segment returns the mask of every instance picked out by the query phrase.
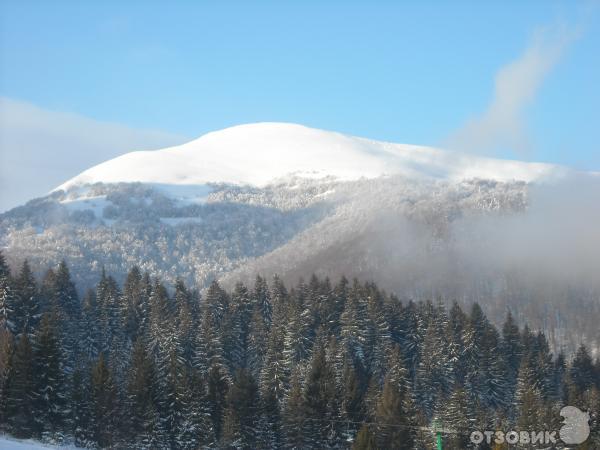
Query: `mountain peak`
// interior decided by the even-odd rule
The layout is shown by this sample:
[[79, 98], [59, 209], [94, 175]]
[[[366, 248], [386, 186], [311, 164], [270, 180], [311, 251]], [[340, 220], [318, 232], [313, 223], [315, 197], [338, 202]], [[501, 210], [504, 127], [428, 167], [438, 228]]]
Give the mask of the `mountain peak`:
[[65, 190], [74, 186], [96, 183], [134, 182], [188, 185], [225, 182], [226, 183], [262, 186], [288, 175], [316, 178], [331, 176], [341, 180], [353, 180], [361, 178], [373, 178], [385, 175], [400, 174], [411, 177], [451, 179], [484, 178], [502, 181], [515, 180], [530, 181], [558, 172], [559, 167], [546, 164], [498, 160], [451, 152], [429, 147], [381, 142], [313, 128], [291, 123], [262, 122], [235, 126], [206, 134], [185, 144], [160, 150], [131, 152], [92, 167], [57, 188]]

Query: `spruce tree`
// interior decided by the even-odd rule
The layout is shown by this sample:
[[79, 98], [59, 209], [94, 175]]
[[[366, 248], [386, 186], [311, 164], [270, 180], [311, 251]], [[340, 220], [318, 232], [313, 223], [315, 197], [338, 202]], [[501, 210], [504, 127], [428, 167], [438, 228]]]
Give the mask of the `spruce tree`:
[[465, 357], [467, 356], [463, 350], [463, 340], [467, 326], [467, 316], [461, 308], [458, 302], [454, 301], [449, 311], [448, 318], [448, 324], [446, 333], [448, 354], [448, 358], [452, 368], [454, 386], [458, 383], [463, 383], [466, 375], [467, 367]]
[[507, 366], [507, 380], [508, 386], [511, 391], [515, 389], [516, 381], [519, 369], [522, 352], [519, 328], [514, 319], [510, 311], [508, 313], [502, 329], [502, 339], [501, 350], [502, 354], [506, 360]]
[[88, 290], [83, 299], [80, 335], [81, 339], [80, 343], [81, 355], [83, 359], [79, 365], [83, 365], [88, 366], [90, 362], [96, 360], [103, 346], [103, 334], [101, 322], [101, 315], [94, 290]]
[[582, 393], [591, 388], [596, 384], [595, 371], [594, 365], [586, 346], [582, 344], [579, 347], [576, 353], [570, 369], [570, 375], [572, 383], [579, 393]]
[[78, 360], [79, 344], [79, 329], [81, 308], [76, 290], [70, 276], [70, 273], [65, 261], [62, 261], [55, 272], [49, 271], [45, 280], [45, 291], [48, 296], [49, 302], [49, 308], [56, 316], [56, 320], [58, 324], [58, 334], [63, 353], [63, 361], [65, 374], [70, 375], [73, 371]]
[[89, 372], [82, 368], [77, 368], [73, 374], [71, 402], [70, 418], [71, 428], [71, 433], [77, 446], [85, 448], [93, 446], [94, 442], [93, 437], [90, 431], [90, 418], [91, 414], [90, 393], [90, 383]]
[[215, 362], [209, 368], [207, 382], [207, 402], [214, 432], [214, 436], [217, 441], [221, 439], [223, 428], [223, 418], [226, 406], [226, 396], [229, 389], [229, 380], [228, 376], [225, 372], [225, 368], [220, 364]]
[[7, 401], [9, 383], [12, 367], [12, 361], [14, 349], [14, 339], [12, 333], [8, 330], [0, 330], [0, 424], [6, 423]]
[[15, 334], [27, 333], [32, 336], [39, 320], [41, 311], [35, 279], [27, 260], [25, 260], [15, 281], [15, 302], [14, 306], [15, 322]]
[[462, 386], [456, 385], [453, 391], [442, 409], [440, 417], [445, 427], [455, 432], [448, 436], [447, 444], [452, 448], [461, 449], [466, 448], [470, 445], [469, 436], [475, 421], [475, 411], [467, 393]]
[[151, 436], [154, 430], [154, 421], [156, 417], [155, 403], [156, 395], [156, 377], [153, 359], [146, 354], [145, 345], [139, 338], [133, 345], [127, 387], [126, 405], [128, 412], [128, 425], [130, 437], [144, 447], [149, 447], [151, 440]]
[[34, 424], [34, 403], [36, 399], [34, 357], [32, 348], [27, 335], [25, 333], [18, 339], [12, 360], [6, 402], [6, 413], [9, 429], [13, 435], [19, 438], [31, 438], [35, 429]]
[[217, 281], [213, 281], [208, 288], [204, 302], [204, 316], [209, 322], [211, 327], [216, 330], [219, 330], [221, 326], [221, 322], [229, 306], [229, 299], [227, 294], [220, 286]]
[[14, 318], [14, 308], [15, 298], [11, 281], [6, 275], [0, 276], [0, 330], [9, 330], [14, 333], [16, 329], [16, 324]]
[[7, 263], [4, 255], [0, 249], [0, 278], [3, 277], [7, 277], [7, 279], [10, 275], [10, 269]]
[[304, 405], [307, 417], [307, 438], [313, 448], [324, 448], [328, 446], [331, 439], [335, 439], [335, 435], [338, 434], [336, 428], [340, 424], [333, 421], [340, 417], [334, 374], [330, 366], [325, 357], [325, 352], [321, 345], [315, 351], [312, 359], [310, 369], [308, 373], [304, 389]]
[[35, 384], [35, 421], [38, 432], [53, 438], [62, 434], [67, 418], [67, 413], [69, 406], [69, 400], [66, 389], [64, 368], [62, 364], [63, 359], [58, 330], [58, 322], [56, 314], [48, 311], [42, 318], [38, 332], [36, 333], [34, 350]]
[[356, 437], [356, 439], [353, 443], [352, 450], [377, 450], [376, 440], [374, 434], [370, 430], [369, 425], [362, 425]]
[[379, 448], [394, 449], [411, 449], [413, 445], [413, 437], [411, 431], [412, 424], [407, 419], [407, 415], [403, 408], [403, 398], [402, 393], [398, 391], [397, 386], [387, 378], [377, 405], [376, 415], [377, 429], [376, 437]]
[[423, 322], [423, 318], [419, 311], [417, 306], [414, 302], [410, 301], [407, 306], [403, 311], [403, 316], [400, 324], [399, 339], [402, 353], [406, 359], [407, 363], [407, 367], [412, 377], [414, 377], [418, 360], [420, 356], [420, 348], [424, 338], [424, 331], [427, 329]]
[[272, 321], [273, 309], [271, 299], [271, 295], [268, 284], [264, 278], [257, 276], [252, 294], [252, 302], [254, 309], [257, 309], [262, 318], [267, 330], [269, 329]]
[[524, 358], [521, 363], [517, 379], [517, 383], [514, 401], [514, 410], [516, 413], [516, 422], [520, 429], [527, 430], [535, 430], [539, 429], [542, 421], [542, 415], [544, 408], [542, 396], [534, 369], [531, 367], [528, 359]]
[[142, 310], [145, 302], [145, 295], [142, 275], [139, 267], [135, 266], [128, 272], [123, 287], [122, 297], [120, 303], [120, 314], [122, 321], [123, 330], [125, 334], [131, 342], [136, 341], [139, 335], [143, 320], [143, 314]]
[[192, 369], [190, 377], [190, 399], [188, 412], [186, 418], [189, 422], [189, 428], [194, 433], [193, 437], [196, 447], [193, 448], [210, 448], [215, 445], [215, 438], [213, 426], [206, 382], [197, 370]]
[[194, 309], [192, 292], [189, 292], [182, 280], [178, 279], [175, 286], [175, 293], [174, 298], [176, 311], [175, 324], [176, 322], [175, 346], [178, 357], [185, 363], [187, 367], [191, 367], [194, 351], [195, 330], [197, 326], [197, 319]]
[[254, 308], [252, 314], [250, 325], [248, 332], [247, 345], [247, 366], [251, 373], [255, 379], [260, 379], [260, 373], [261, 369], [264, 365], [265, 351], [267, 349], [269, 324], [266, 322], [262, 313], [259, 308]]
[[260, 411], [259, 406], [258, 386], [252, 376], [244, 369], [239, 369], [236, 373], [234, 380], [227, 394], [227, 406], [225, 412], [222, 441], [224, 446], [230, 448], [251, 449], [256, 447], [256, 427]]
[[366, 412], [364, 402], [364, 396], [366, 389], [366, 381], [362, 371], [356, 370], [353, 364], [346, 358], [344, 365], [340, 389], [341, 391], [341, 419], [346, 421], [347, 426], [344, 433], [346, 440], [352, 439], [357, 431], [357, 425], [365, 419]]
[[290, 388], [288, 396], [286, 400], [283, 412], [283, 421], [282, 425], [284, 445], [284, 449], [290, 449], [309, 448], [311, 436], [309, 434], [313, 428], [310, 423], [312, 418], [306, 408], [299, 371], [297, 369], [291, 376]]
[[251, 317], [250, 294], [245, 286], [241, 283], [237, 283], [232, 294], [228, 307], [223, 317], [220, 332], [222, 340], [224, 354], [230, 373], [234, 373], [239, 368], [246, 367], [248, 356], [248, 334]]
[[97, 361], [92, 368], [91, 373], [91, 421], [90, 427], [95, 441], [100, 447], [109, 447], [115, 442], [117, 426], [116, 422], [117, 403], [116, 405], [117, 396], [116, 387], [114, 384], [113, 377], [102, 352]]

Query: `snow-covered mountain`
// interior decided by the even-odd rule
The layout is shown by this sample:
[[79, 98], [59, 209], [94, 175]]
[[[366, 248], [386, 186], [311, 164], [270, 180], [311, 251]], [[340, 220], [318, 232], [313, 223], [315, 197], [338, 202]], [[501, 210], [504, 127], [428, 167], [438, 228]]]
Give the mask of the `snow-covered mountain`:
[[382, 142], [314, 129], [295, 124], [279, 123], [258, 123], [238, 126], [210, 133], [186, 144], [157, 151], [142, 151], [129, 153], [90, 168], [57, 188], [63, 190], [86, 184], [128, 182], [156, 183], [168, 185], [203, 185], [209, 183], [225, 183], [243, 185], [263, 186], [288, 175], [310, 178], [334, 177], [344, 181], [398, 174], [409, 177], [455, 180], [479, 178], [500, 181], [531, 181], [561, 173], [565, 169], [547, 164], [489, 159], [426, 147]]
[[[596, 326], [582, 315], [569, 309], [569, 297], [577, 293], [578, 301], [591, 311], [600, 310], [598, 279], [579, 274], [579, 266], [588, 269], [598, 262], [593, 255], [584, 265], [582, 258], [597, 247], [595, 228], [573, 228], [561, 222], [554, 199], [571, 206], [571, 216], [585, 216], [596, 211], [594, 200], [584, 203], [572, 201], [587, 191], [592, 200], [598, 183], [591, 187], [540, 191], [539, 186], [558, 186], [576, 173], [560, 166], [493, 159], [425, 147], [381, 142], [291, 124], [261, 123], [234, 127], [211, 133], [184, 145], [155, 151], [129, 153], [91, 168], [61, 185], [47, 196], [0, 215], [0, 247], [15, 265], [27, 257], [40, 270], [66, 258], [79, 285], [93, 286], [103, 266], [118, 278], [134, 265], [173, 282], [177, 276], [201, 289], [216, 277], [226, 284], [277, 273], [290, 283], [312, 274], [367, 278], [405, 298], [424, 299], [439, 297], [482, 302], [501, 321], [507, 306], [528, 312], [529, 323], [551, 331], [562, 343], [567, 325], [577, 323], [569, 338], [574, 344]], [[572, 260], [566, 261], [570, 245], [577, 248]], [[577, 242], [564, 238], [565, 233], [577, 237]], [[581, 222], [598, 223], [593, 216]], [[562, 249], [553, 244], [558, 241], [565, 243]]]

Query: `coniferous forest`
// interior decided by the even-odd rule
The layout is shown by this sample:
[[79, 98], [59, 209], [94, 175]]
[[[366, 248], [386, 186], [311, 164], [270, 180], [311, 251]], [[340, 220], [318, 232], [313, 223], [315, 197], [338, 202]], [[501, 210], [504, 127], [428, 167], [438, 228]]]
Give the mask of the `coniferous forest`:
[[50, 269], [39, 282], [26, 262], [12, 274], [0, 253], [0, 431], [18, 437], [92, 448], [196, 449], [201, 448], [434, 449], [434, 428], [442, 426], [444, 449], [476, 448], [468, 439], [472, 430], [557, 430], [560, 426], [559, 409], [570, 404], [591, 412], [591, 438], [581, 448], [600, 449], [600, 365], [582, 344], [575, 355], [551, 354], [545, 335], [521, 325], [508, 313], [501, 329], [495, 327], [477, 304], [464, 308], [450, 298], [423, 302], [401, 301], [370, 283], [341, 279], [335, 283], [315, 277], [288, 288], [276, 277], [268, 281], [258, 276], [253, 287], [237, 284], [230, 293], [213, 282], [203, 296], [180, 281], [170, 287], [133, 267], [121, 287], [105, 272], [94, 288], [80, 297], [64, 262]]

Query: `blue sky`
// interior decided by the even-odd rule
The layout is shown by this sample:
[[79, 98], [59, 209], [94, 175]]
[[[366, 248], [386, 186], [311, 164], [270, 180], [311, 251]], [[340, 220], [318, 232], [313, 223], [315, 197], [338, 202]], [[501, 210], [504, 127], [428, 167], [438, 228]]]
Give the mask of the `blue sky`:
[[523, 56], [541, 34], [546, 49], [561, 46], [560, 51], [532, 87], [517, 115], [521, 143], [500, 137], [481, 151], [496, 156], [561, 163], [584, 169], [600, 170], [600, 84], [600, 10], [598, 2], [509, 1], [495, 2], [311, 2], [192, 2], [104, 1], [100, 2], [0, 0], [0, 96], [33, 105], [48, 112], [66, 113], [136, 129], [157, 130], [184, 139], [236, 124], [261, 121], [293, 122], [382, 140], [425, 145], [444, 145], [483, 116], [493, 103], [495, 82], [501, 70]]

